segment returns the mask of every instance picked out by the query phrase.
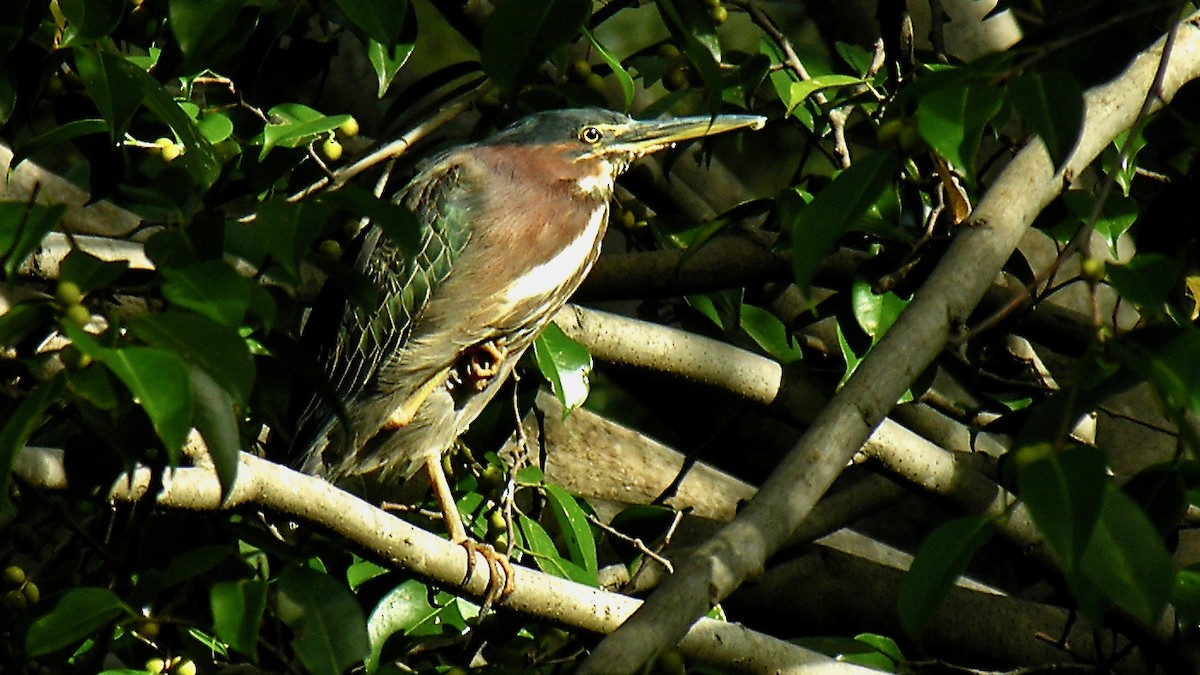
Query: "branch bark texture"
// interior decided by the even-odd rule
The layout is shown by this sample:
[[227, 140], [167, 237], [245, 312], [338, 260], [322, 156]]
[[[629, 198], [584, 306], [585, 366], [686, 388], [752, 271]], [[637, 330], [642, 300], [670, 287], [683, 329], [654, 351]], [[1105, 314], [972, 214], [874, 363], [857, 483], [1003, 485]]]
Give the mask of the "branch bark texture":
[[[955, 329], [964, 323], [1035, 218], [1118, 134], [1132, 125], [1158, 69], [1164, 39], [1137, 56], [1128, 68], [1112, 82], [1089, 90], [1085, 98], [1085, 119], [1078, 144], [1063, 168], [1056, 171], [1043, 143], [1037, 138], [1024, 148], [1004, 170], [908, 308], [818, 418], [739, 517], [698, 550], [621, 628], [601, 642], [579, 672], [587, 674], [634, 672], [655, 653], [679, 641], [698, 617], [762, 569], [766, 559], [789, 537], [910, 384], [941, 351]], [[1168, 102], [1183, 84], [1200, 76], [1200, 31], [1197, 14], [1182, 23], [1156, 108]]]

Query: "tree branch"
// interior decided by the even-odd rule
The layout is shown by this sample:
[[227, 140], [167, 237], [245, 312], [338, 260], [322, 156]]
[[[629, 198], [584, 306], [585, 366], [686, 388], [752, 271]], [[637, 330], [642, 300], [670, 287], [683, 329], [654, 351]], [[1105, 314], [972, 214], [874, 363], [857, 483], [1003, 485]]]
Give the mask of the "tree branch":
[[[734, 522], [694, 553], [677, 574], [668, 579], [622, 627], [599, 644], [578, 672], [587, 674], [634, 672], [656, 652], [678, 641], [696, 620], [746, 580], [761, 571], [765, 560], [785, 542], [910, 384], [939, 353], [985, 293], [1036, 216], [1121, 132], [1133, 123], [1145, 93], [1159, 66], [1162, 40], [1138, 56], [1124, 73], [1108, 84], [1091, 89], [1085, 97], [1085, 119], [1078, 144], [1062, 170], [1056, 171], [1043, 143], [1037, 138], [1024, 148], [1002, 172], [927, 281], [893, 327], [870, 354]], [[1179, 29], [1173, 58], [1161, 92], [1164, 103], [1186, 82], [1200, 76], [1200, 32], [1193, 14]]]
[[[465, 549], [410, 524], [322, 480], [242, 452], [239, 458], [238, 477], [224, 502], [216, 472], [210, 467], [181, 468], [162, 475], [162, 490], [154, 495], [147, 494], [154, 483], [150, 469], [140, 468], [119, 478], [108, 495], [111, 500], [131, 502], [151, 497], [159, 507], [200, 511], [226, 511], [244, 507], [264, 508], [308, 521], [346, 538], [376, 558], [444, 587], [454, 588], [479, 599], [487, 587], [486, 575], [475, 575], [465, 584], [461, 583], [466, 565]], [[866, 675], [869, 670], [833, 661], [828, 657], [733, 624], [706, 619], [698, 623], [680, 645], [685, 654], [700, 661], [751, 672], [782, 672], [812, 674]], [[502, 607], [599, 633], [612, 632], [639, 604], [638, 600], [554, 577], [520, 566], [514, 566], [516, 589]], [[45, 489], [64, 490], [68, 486], [60, 449], [25, 447], [17, 456], [13, 472], [24, 480]], [[487, 569], [487, 560], [476, 560], [476, 569]]]

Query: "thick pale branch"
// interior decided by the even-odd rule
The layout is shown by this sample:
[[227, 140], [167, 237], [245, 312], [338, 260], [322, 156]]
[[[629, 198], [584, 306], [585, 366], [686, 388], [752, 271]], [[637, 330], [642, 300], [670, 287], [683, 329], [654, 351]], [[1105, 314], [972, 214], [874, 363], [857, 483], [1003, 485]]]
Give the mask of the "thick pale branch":
[[[486, 591], [487, 576], [477, 574], [466, 584], [461, 583], [466, 565], [465, 549], [416, 527], [324, 481], [244, 453], [240, 457], [238, 477], [229, 496], [222, 502], [217, 474], [209, 467], [180, 468], [163, 476], [161, 492], [151, 496], [160, 507], [202, 511], [220, 511], [244, 507], [265, 508], [319, 525], [345, 538], [381, 560], [447, 587], [456, 587], [478, 598]], [[704, 619], [681, 644], [681, 650], [694, 659], [748, 672], [865, 675], [869, 670], [835, 662], [822, 655], [729, 623]], [[516, 588], [503, 607], [602, 634], [614, 630], [640, 603], [635, 599], [570, 582], [515, 565]], [[60, 450], [28, 447], [19, 454], [13, 471], [24, 480], [47, 489], [66, 489], [67, 483]], [[120, 502], [144, 499], [154, 483], [149, 469], [141, 468], [117, 481], [109, 497]], [[488, 569], [486, 560], [476, 560], [476, 569]]]
[[[854, 454], [860, 449], [907, 387], [940, 352], [995, 279], [1038, 213], [1122, 131], [1133, 125], [1146, 92], [1158, 71], [1163, 40], [1159, 42], [1138, 56], [1124, 73], [1108, 84], [1090, 90], [1085, 97], [1085, 119], [1078, 144], [1063, 169], [1056, 171], [1041, 140], [1035, 139], [1003, 170], [938, 266], [893, 327], [821, 414], [740, 516], [700, 549], [652, 595], [633, 617], [600, 644], [579, 672], [583, 673], [633, 673], [656, 652], [678, 641], [699, 616], [761, 570], [765, 560], [787, 540]], [[1160, 94], [1166, 102], [1184, 83], [1200, 76], [1200, 32], [1192, 16], [1179, 29], [1175, 50]]]

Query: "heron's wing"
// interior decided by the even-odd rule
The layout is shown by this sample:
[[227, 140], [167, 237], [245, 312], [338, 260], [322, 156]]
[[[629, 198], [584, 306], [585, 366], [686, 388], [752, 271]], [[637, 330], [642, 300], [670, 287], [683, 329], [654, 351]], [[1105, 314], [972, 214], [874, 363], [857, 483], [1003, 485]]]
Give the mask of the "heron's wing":
[[[469, 237], [469, 229], [463, 225], [472, 199], [459, 180], [460, 165], [449, 155], [425, 170], [396, 198], [414, 211], [419, 228], [416, 251], [405, 250], [375, 225], [363, 232], [355, 266], [377, 292], [376, 302], [364, 307], [340, 298], [340, 312], [314, 312], [308, 323], [314, 331], [332, 332], [327, 322], [337, 317], [337, 330], [333, 340], [326, 339], [320, 349], [320, 361], [338, 401], [351, 413], [358, 399], [371, 391], [382, 365], [388, 363], [407, 345], [422, 313], [449, 275], [455, 259], [463, 250]], [[339, 419], [336, 403], [318, 395], [299, 418], [297, 445], [307, 454], [322, 450], [330, 428]], [[388, 394], [400, 403], [421, 390], [428, 379], [439, 375], [435, 370]], [[354, 429], [343, 438], [374, 435], [376, 429]], [[332, 448], [333, 454], [343, 454], [352, 448]], [[347, 414], [352, 423], [355, 415]]]

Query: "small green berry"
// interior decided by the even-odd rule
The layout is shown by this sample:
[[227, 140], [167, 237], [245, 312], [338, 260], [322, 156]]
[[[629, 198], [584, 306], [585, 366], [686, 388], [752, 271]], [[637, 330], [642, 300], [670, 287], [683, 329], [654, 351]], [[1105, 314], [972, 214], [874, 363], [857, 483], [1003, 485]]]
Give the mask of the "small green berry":
[[722, 25], [728, 18], [728, 12], [725, 7], [719, 5], [715, 7], [712, 7], [709, 11], [709, 19], [716, 25]]
[[570, 64], [569, 71], [570, 77], [577, 81], [586, 83], [592, 72], [591, 64], [586, 59], [577, 59]]
[[40, 590], [34, 581], [28, 581], [21, 590], [27, 604], [30, 606], [36, 605], [40, 600]]
[[1106, 275], [1106, 265], [1104, 261], [1093, 257], [1086, 257], [1081, 264], [1081, 271], [1083, 278], [1092, 283], [1097, 283], [1103, 280]]
[[155, 657], [147, 660], [144, 666], [144, 670], [153, 675], [156, 675], [162, 673], [166, 670], [167, 666], [166, 662], [161, 658]]
[[163, 160], [168, 163], [173, 161], [183, 154], [183, 146], [181, 145], [172, 143], [172, 144], [161, 148], [160, 152]]
[[55, 299], [58, 304], [63, 307], [68, 307], [80, 304], [83, 298], [83, 294], [79, 286], [74, 282], [67, 280], [62, 280], [57, 285], [55, 293]]
[[6, 584], [14, 587], [18, 587], [25, 583], [27, 577], [25, 571], [20, 566], [14, 565], [10, 565], [3, 570], [3, 578]]
[[674, 43], [664, 42], [657, 48], [657, 55], [661, 58], [668, 61], [674, 61], [678, 60], [683, 56], [680, 50]]
[[86, 326], [91, 320], [91, 313], [84, 305], [76, 304], [66, 309], [64, 316], [67, 320], [79, 326]]
[[347, 138], [352, 138], [358, 135], [360, 131], [359, 123], [354, 117], [350, 117], [347, 121], [343, 122], [338, 128], [338, 132]]
[[177, 664], [171, 671], [172, 675], [196, 675], [197, 669], [195, 663], [188, 659], [184, 659]]
[[606, 85], [603, 77], [595, 73], [590, 73], [585, 80], [585, 86], [590, 89], [598, 93], [602, 94], [606, 93]]
[[682, 66], [676, 65], [665, 72], [662, 79], [664, 87], [669, 91], [677, 91], [683, 89], [688, 83], [689, 79], [687, 74]]
[[342, 157], [343, 151], [342, 145], [337, 141], [335, 137], [331, 136], [323, 140], [321, 147], [322, 153], [328, 160], [337, 162]]
[[324, 239], [319, 244], [318, 249], [321, 254], [334, 259], [340, 258], [343, 252], [342, 245], [337, 241], [333, 239]]
[[25, 596], [21, 590], [15, 589], [7, 592], [4, 597], [4, 605], [9, 609], [15, 611], [23, 611], [27, 606], [27, 602]]

